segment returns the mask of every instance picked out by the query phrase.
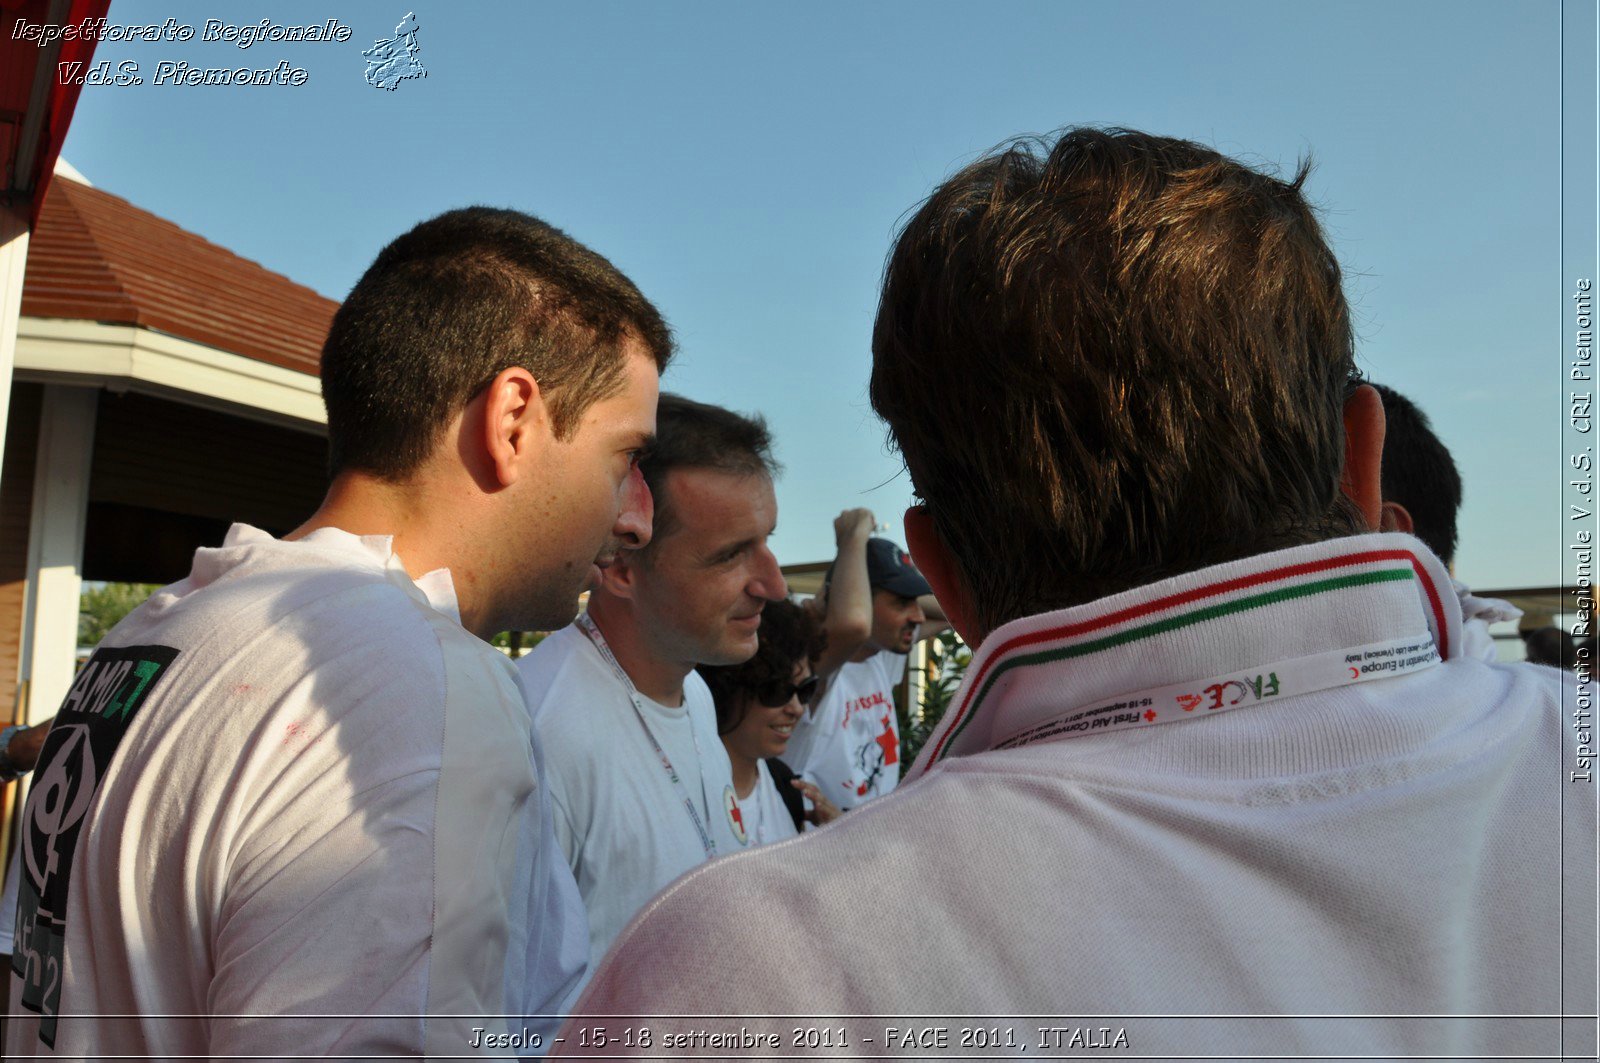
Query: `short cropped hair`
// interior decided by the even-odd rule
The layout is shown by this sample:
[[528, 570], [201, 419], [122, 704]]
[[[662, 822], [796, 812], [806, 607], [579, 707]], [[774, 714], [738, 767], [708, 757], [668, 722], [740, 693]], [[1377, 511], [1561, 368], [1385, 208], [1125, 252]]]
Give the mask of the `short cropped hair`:
[[775, 478], [780, 468], [773, 456], [771, 435], [764, 418], [757, 414], [747, 415], [664, 392], [658, 401], [656, 439], [640, 464], [641, 473], [653, 496], [654, 510], [652, 543], [639, 552], [642, 559], [650, 558], [654, 544], [663, 540], [677, 525], [670, 495], [665, 486], [667, 476], [673, 469], [707, 469], [738, 474], [763, 474]]
[[766, 603], [762, 612], [756, 654], [743, 664], [727, 666], [700, 665], [697, 669], [711, 691], [716, 711], [719, 735], [729, 733], [741, 723], [749, 699], [759, 699], [764, 693], [789, 683], [800, 661], [816, 662], [825, 647], [825, 634], [815, 619], [799, 606], [787, 600]]
[[643, 345], [660, 371], [672, 356], [672, 336], [660, 313], [611, 262], [541, 220], [513, 210], [473, 207], [449, 212], [419, 224], [383, 249], [337, 311], [322, 352], [321, 379], [328, 420], [330, 473], [358, 469], [390, 481], [404, 481], [428, 458], [451, 419], [503, 369], [521, 365], [538, 380], [557, 438], [569, 438], [592, 403], [620, 393], [624, 378], [623, 342], [630, 337]]
[[1458, 542], [1457, 519], [1463, 496], [1462, 480], [1450, 452], [1434, 432], [1428, 416], [1406, 397], [1384, 385], [1372, 383], [1382, 401], [1385, 418], [1385, 434], [1382, 458], [1381, 488], [1384, 500], [1404, 506], [1413, 519], [1413, 532], [1447, 565], [1453, 562]]
[[1074, 605], [1182, 572], [1362, 528], [1360, 513], [1340, 492], [1344, 442], [1341, 401], [1355, 372], [1352, 337], [1339, 268], [1301, 191], [1309, 162], [1287, 182], [1259, 173], [1198, 144], [1126, 130], [1077, 128], [1051, 143], [1019, 140], [965, 168], [935, 191], [903, 228], [889, 257], [873, 338], [872, 405], [887, 423], [919, 495], [972, 597], [975, 619], [988, 630], [1017, 617]]

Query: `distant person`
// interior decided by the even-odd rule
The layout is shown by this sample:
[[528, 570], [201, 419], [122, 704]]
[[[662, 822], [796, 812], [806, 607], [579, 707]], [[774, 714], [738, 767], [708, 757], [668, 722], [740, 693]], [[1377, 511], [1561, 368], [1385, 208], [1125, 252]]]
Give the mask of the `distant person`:
[[847, 510], [834, 521], [838, 553], [821, 592], [826, 647], [815, 669], [821, 686], [809, 712], [799, 721], [784, 760], [795, 772], [816, 783], [823, 794], [845, 811], [892, 791], [901, 778], [899, 731], [894, 692], [906, 675], [908, 655], [917, 640], [938, 634], [949, 626], [929, 586], [903, 550], [890, 540], [872, 537], [876, 519], [869, 510]]
[[[649, 1021], [656, 1044], [706, 1023], [673, 1015], [728, 1014], [755, 1033], [779, 1033], [772, 1015], [825, 1015], [854, 1051], [879, 1052], [893, 1016], [1121, 1016], [1095, 1041], [1148, 1057], [1472, 1056], [1558, 1052], [1560, 1025], [1508, 1022], [1503, 1016], [1579, 1014], [1595, 1001], [1594, 783], [1571, 782], [1572, 740], [1556, 674], [1523, 664], [1493, 665], [1462, 655], [1460, 611], [1443, 563], [1412, 536], [1380, 533], [1383, 405], [1357, 378], [1341, 272], [1302, 190], [1306, 169], [1283, 181], [1194, 143], [1124, 130], [1072, 129], [1049, 143], [1023, 142], [977, 160], [936, 189], [901, 231], [889, 259], [873, 340], [872, 400], [904, 458], [920, 503], [905, 515], [916, 563], [974, 654], [961, 690], [900, 789], [795, 842], [742, 854], [681, 880], [622, 936], [578, 1003], [568, 1034], [605, 1014], [607, 1028]], [[909, 1055], [970, 1055], [956, 1039]], [[1261, 1023], [1139, 1016], [1274, 1016]], [[1039, 1051], [1032, 1018], [1013, 1031]]]
[[1547, 626], [1521, 633], [1526, 649], [1526, 659], [1532, 663], [1572, 672], [1578, 660], [1576, 641], [1567, 632], [1558, 627]]
[[198, 550], [190, 576], [154, 594], [110, 632], [78, 674], [48, 733], [22, 819], [22, 863], [8, 1056], [201, 1058], [463, 1054], [479, 1029], [520, 1044], [525, 1017], [563, 1002], [587, 958], [562, 949], [571, 923], [584, 919], [570, 873], [557, 857], [528, 716], [511, 663], [485, 641], [499, 631], [566, 624], [593, 567], [650, 538], [650, 505], [635, 463], [653, 435], [658, 374], [672, 350], [662, 316], [611, 263], [542, 221], [514, 211], [470, 207], [423, 222], [385, 247], [337, 311], [320, 359], [332, 481], [321, 508], [284, 540], [236, 523], [220, 547]]
[[796, 836], [808, 823], [820, 825], [837, 818], [841, 811], [811, 782], [800, 778], [781, 760], [794, 729], [815, 694], [818, 682], [811, 665], [823, 649], [823, 636], [811, 614], [787, 600], [769, 603], [763, 610], [757, 652], [749, 661], [733, 666], [700, 666], [698, 670], [711, 692], [716, 709], [719, 734], [731, 760], [733, 782], [750, 845], [760, 845]]
[[0, 783], [8, 783], [16, 780], [34, 769], [53, 720], [52, 718], [33, 725], [17, 724], [0, 729]]
[[745, 848], [748, 839], [710, 693], [695, 667], [738, 664], [756, 654], [762, 610], [786, 595], [787, 585], [767, 544], [777, 518], [770, 436], [763, 421], [673, 395], [662, 395], [657, 415], [657, 437], [642, 467], [654, 504], [654, 534], [647, 548], [620, 551], [597, 577], [584, 617], [549, 636], [517, 662], [543, 745], [556, 832], [589, 913], [590, 956], [596, 964], [629, 920], [662, 888], [703, 861]]
[[[12, 782], [33, 770], [52, 721], [48, 720], [32, 726], [22, 724], [9, 726], [0, 731], [0, 784]], [[19, 884], [21, 850], [13, 849], [4, 885], [0, 893], [0, 965], [9, 970], [13, 948], [13, 939]], [[9, 1006], [10, 979], [8, 973], [0, 983], [0, 1039], [4, 1036], [6, 1017], [11, 1010]]]
[[1463, 612], [1463, 648], [1469, 655], [1492, 662], [1498, 659], [1495, 641], [1488, 628], [1491, 623], [1516, 621], [1523, 612], [1506, 601], [1472, 595], [1466, 584], [1454, 579], [1454, 563], [1458, 540], [1457, 519], [1463, 496], [1462, 480], [1450, 452], [1434, 432], [1429, 418], [1409, 399], [1383, 384], [1371, 383], [1383, 402], [1385, 425], [1382, 470], [1383, 509], [1380, 526], [1384, 531], [1399, 531], [1418, 536], [1447, 566]]

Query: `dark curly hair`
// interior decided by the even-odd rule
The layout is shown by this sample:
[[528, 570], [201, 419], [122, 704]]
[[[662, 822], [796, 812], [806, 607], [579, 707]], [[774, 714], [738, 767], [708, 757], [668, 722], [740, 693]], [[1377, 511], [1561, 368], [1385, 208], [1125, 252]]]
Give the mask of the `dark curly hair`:
[[729, 733], [741, 723], [744, 714], [741, 708], [768, 691], [780, 689], [791, 681], [795, 667], [801, 660], [816, 661], [825, 646], [825, 635], [812, 616], [790, 601], [768, 602], [762, 611], [757, 652], [751, 659], [741, 664], [729, 666], [700, 665], [697, 670], [710, 688], [716, 709], [719, 735]]

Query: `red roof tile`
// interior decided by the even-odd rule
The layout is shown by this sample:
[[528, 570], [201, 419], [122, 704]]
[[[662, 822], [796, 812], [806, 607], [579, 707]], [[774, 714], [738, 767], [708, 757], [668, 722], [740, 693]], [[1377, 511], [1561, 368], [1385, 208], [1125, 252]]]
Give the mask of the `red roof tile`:
[[30, 236], [21, 309], [23, 316], [88, 320], [143, 326], [260, 361], [315, 375], [319, 371], [320, 351], [338, 303], [110, 194], [58, 175], [50, 184], [37, 226]]

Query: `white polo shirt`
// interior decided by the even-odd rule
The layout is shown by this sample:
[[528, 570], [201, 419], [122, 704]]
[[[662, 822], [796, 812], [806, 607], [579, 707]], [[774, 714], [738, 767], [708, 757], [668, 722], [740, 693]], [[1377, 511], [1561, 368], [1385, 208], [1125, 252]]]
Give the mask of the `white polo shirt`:
[[[1592, 1016], [1565, 1028], [1568, 1053], [1594, 1054], [1596, 786], [1576, 776], [1580, 735], [1563, 705], [1560, 673], [1522, 664], [1493, 665], [1461, 654], [1461, 614], [1445, 568], [1409, 535], [1344, 538], [1212, 567], [1068, 610], [1021, 619], [995, 630], [976, 652], [959, 695], [905, 785], [821, 831], [712, 864], [678, 882], [621, 939], [574, 1010], [625, 1028], [635, 1016], [695, 1014], [880, 1017], [738, 1023], [787, 1038], [795, 1026], [845, 1027], [849, 1053], [879, 1054], [886, 1026], [1002, 1027], [1038, 1052], [1039, 1029], [1061, 1028], [1138, 1055], [1407, 1056], [1557, 1055], [1563, 1013]], [[710, 1025], [707, 1020], [650, 1019], [655, 1042]], [[919, 1057], [973, 1052], [951, 1033], [948, 1049], [915, 1051]], [[576, 1017], [556, 1051], [578, 1055]], [[1466, 1015], [1432, 1022], [1384, 1016]], [[1155, 1015], [1264, 1017], [1163, 1020]]]

